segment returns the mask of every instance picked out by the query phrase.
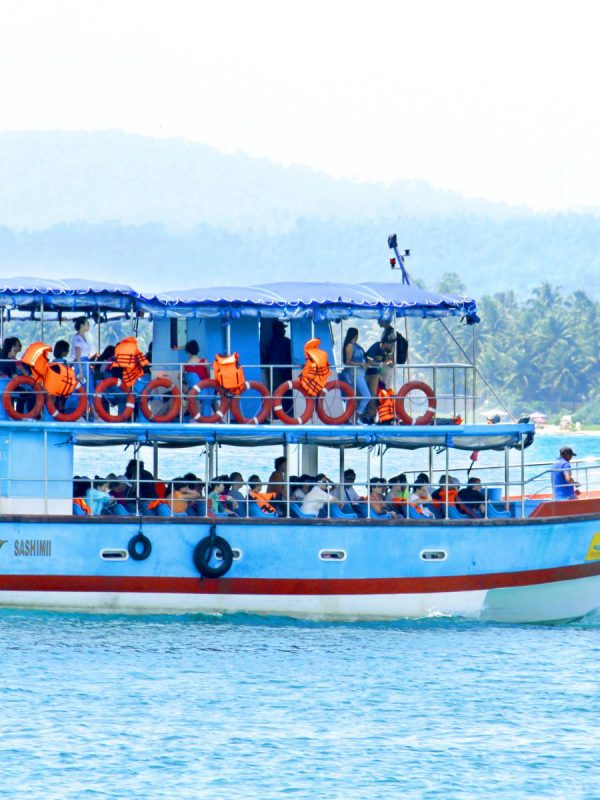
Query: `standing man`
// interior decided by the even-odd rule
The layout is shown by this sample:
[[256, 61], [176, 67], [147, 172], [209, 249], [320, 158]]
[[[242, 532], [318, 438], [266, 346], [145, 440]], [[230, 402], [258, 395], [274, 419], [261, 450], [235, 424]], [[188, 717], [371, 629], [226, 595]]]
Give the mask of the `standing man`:
[[560, 451], [559, 459], [554, 463], [551, 469], [551, 475], [553, 494], [554, 500], [561, 500], [574, 499], [579, 493], [577, 488], [579, 485], [572, 476], [570, 461], [576, 455], [570, 447], [562, 447]]

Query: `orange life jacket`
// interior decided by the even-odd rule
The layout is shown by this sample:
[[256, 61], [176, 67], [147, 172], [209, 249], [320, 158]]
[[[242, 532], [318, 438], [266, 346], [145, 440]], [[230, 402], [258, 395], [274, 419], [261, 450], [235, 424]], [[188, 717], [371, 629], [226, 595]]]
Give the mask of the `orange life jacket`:
[[157, 508], [160, 504], [164, 504], [169, 505], [169, 501], [165, 499], [156, 499], [151, 501], [150, 501], [147, 506], [148, 510], [153, 510]]
[[91, 515], [91, 509], [87, 503], [83, 498], [73, 498], [73, 504], [81, 508], [87, 515]]
[[249, 497], [256, 502], [261, 510], [270, 513], [276, 513], [276, 509], [267, 501], [274, 499], [277, 495], [271, 492], [261, 493], [254, 490], [249, 490]]
[[379, 399], [379, 405], [378, 412], [379, 422], [388, 422], [393, 420], [395, 416], [393, 395], [393, 389], [379, 388], [377, 392], [377, 395]]
[[144, 368], [149, 366], [149, 362], [143, 353], [140, 351], [136, 337], [127, 337], [115, 346], [115, 361], [112, 366], [121, 368], [123, 371], [122, 380], [125, 387], [131, 387], [144, 373]]
[[304, 352], [306, 360], [299, 379], [302, 387], [307, 394], [311, 396], [317, 396], [325, 386], [330, 372], [330, 367], [327, 352], [319, 348], [321, 342], [319, 338], [315, 338], [308, 341], [304, 347]]
[[72, 394], [78, 383], [74, 369], [66, 364], [58, 362], [54, 362], [49, 365], [43, 380], [44, 389], [52, 396], [57, 396], [66, 397]]
[[223, 355], [217, 354], [213, 363], [213, 367], [215, 379], [228, 393], [239, 394], [245, 386], [245, 379], [243, 370], [239, 363], [239, 356], [236, 352], [230, 355]]
[[42, 342], [34, 342], [28, 346], [23, 356], [20, 361], [30, 367], [32, 375], [37, 383], [43, 381], [49, 365], [49, 356], [52, 352], [52, 348]]
[[432, 498], [432, 502], [435, 508], [439, 511], [444, 511], [446, 504], [446, 495], [448, 499], [448, 505], [455, 505], [456, 500], [458, 493], [458, 487], [450, 485], [450, 486], [439, 488], [439, 497], [435, 498]]

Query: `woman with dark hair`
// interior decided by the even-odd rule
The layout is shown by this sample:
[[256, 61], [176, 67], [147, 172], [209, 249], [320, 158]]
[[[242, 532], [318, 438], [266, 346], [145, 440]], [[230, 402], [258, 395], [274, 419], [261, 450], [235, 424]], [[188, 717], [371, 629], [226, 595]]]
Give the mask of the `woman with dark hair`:
[[197, 340], [193, 339], [187, 342], [185, 346], [185, 351], [188, 355], [188, 359], [183, 369], [184, 374], [186, 377], [186, 381], [189, 389], [198, 382], [210, 378], [205, 359], [199, 357], [199, 346]]
[[359, 332], [357, 328], [351, 327], [347, 330], [343, 346], [343, 355], [344, 369], [342, 373], [342, 379], [353, 387], [355, 395], [358, 401], [357, 413], [361, 422], [365, 423], [370, 422], [364, 414], [371, 398], [365, 375], [367, 360], [364, 349], [358, 343]]
[[112, 366], [114, 362], [115, 352], [115, 345], [108, 345], [103, 351], [95, 360], [93, 369], [95, 380], [98, 383], [106, 378], [113, 377]]
[[18, 366], [17, 356], [22, 348], [20, 340], [16, 337], [7, 337], [4, 341], [0, 351], [0, 374], [10, 378], [14, 377], [18, 371], [17, 364]]

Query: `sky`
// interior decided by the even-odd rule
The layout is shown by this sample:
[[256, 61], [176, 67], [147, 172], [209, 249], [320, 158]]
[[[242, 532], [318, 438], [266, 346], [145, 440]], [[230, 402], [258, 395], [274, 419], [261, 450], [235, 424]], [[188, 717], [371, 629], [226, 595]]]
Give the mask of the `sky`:
[[155, 1], [151, 0], [0, 0], [0, 130], [86, 130], [115, 129], [157, 137], [175, 137], [211, 145], [224, 152], [243, 152], [285, 164], [302, 164], [333, 176], [367, 181], [426, 180], [436, 187], [541, 210], [600, 207], [600, 104], [598, 100], [600, 3], [523, 0], [384, 1], [290, 0]]

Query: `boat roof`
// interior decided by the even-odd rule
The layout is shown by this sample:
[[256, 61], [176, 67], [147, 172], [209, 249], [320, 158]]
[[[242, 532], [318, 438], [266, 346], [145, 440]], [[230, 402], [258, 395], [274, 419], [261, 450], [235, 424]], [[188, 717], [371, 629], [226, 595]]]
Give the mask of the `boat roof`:
[[0, 307], [28, 311], [100, 311], [145, 312], [156, 316], [179, 317], [213, 317], [264, 316], [290, 319], [308, 317], [317, 320], [334, 320], [356, 317], [367, 318], [401, 316], [432, 317], [454, 315], [466, 316], [468, 322], [477, 322], [475, 301], [471, 297], [426, 291], [416, 286], [397, 283], [330, 283], [282, 282], [265, 285], [238, 287], [234, 286], [208, 287], [144, 294], [129, 286], [113, 283], [69, 278], [56, 280], [28, 277], [4, 278], [0, 286]]
[[344, 448], [361, 448], [381, 445], [385, 447], [412, 450], [428, 447], [450, 448], [467, 451], [498, 449], [519, 445], [523, 437], [535, 432], [534, 424], [461, 425], [397, 426], [363, 426], [355, 428], [347, 425], [308, 425], [304, 426], [262, 425], [232, 425], [115, 423], [108, 425], [87, 422], [69, 423], [33, 421], [0, 422], [0, 431], [7, 428], [39, 431], [45, 428], [52, 433], [65, 433], [65, 441], [84, 446], [100, 446], [157, 443], [160, 447], [177, 448], [216, 444], [251, 447], [273, 445], [298, 444], [315, 444], [323, 447]]

